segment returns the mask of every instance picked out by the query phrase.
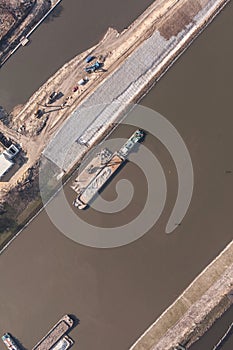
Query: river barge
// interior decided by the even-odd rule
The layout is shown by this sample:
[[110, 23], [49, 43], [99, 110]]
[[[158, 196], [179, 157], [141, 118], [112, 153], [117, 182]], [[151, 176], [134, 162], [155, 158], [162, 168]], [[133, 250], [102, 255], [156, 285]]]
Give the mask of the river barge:
[[62, 339], [57, 342], [59, 343], [55, 343], [57, 344], [50, 349], [52, 350], [68, 350], [74, 343], [74, 341], [67, 335], [65, 335]]
[[21, 350], [20, 348], [15, 342], [13, 338], [10, 333], [5, 333], [2, 337], [2, 339], [4, 343], [9, 350]]
[[74, 321], [67, 315], [66, 315], [59, 320], [55, 325], [39, 342], [32, 350], [43, 350], [54, 349], [58, 350], [59, 349], [63, 349], [63, 345], [65, 350], [73, 344], [71, 344], [68, 346], [66, 341], [64, 339], [73, 326], [74, 326]]
[[131, 152], [135, 145], [143, 139], [145, 134], [143, 130], [137, 129], [131, 136], [121, 148], [117, 151], [113, 153], [106, 148], [102, 149], [90, 162], [81, 172], [78, 176], [73, 183], [71, 187], [78, 194], [74, 202], [74, 206], [80, 209], [84, 209], [97, 194], [101, 189], [126, 160], [127, 156]]

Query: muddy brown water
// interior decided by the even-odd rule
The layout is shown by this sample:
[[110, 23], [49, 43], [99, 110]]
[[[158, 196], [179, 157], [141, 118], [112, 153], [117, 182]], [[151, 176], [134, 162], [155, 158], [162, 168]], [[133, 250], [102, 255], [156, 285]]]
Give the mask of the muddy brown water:
[[[142, 238], [129, 245], [113, 249], [99, 249], [86, 247], [73, 242], [58, 231], [43, 210], [0, 257], [0, 273], [1, 277], [0, 298], [0, 333], [8, 331], [15, 335], [27, 349], [31, 348], [64, 313], [75, 314], [81, 322], [70, 334], [75, 341], [74, 349], [126, 350], [142, 333], [176, 298], [202, 270], [232, 239], [232, 204], [233, 174], [225, 171], [233, 170], [232, 155], [233, 138], [232, 99], [232, 73], [233, 47], [226, 41], [231, 39], [233, 7], [232, 2], [192, 45], [188, 50], [143, 100], [142, 104], [154, 109], [164, 115], [177, 129], [185, 141], [190, 153], [194, 167], [195, 185], [191, 205], [182, 223], [172, 235], [165, 235], [164, 230], [177, 192], [177, 177], [168, 170], [175, 168], [165, 148], [149, 135], [144, 144], [157, 155], [164, 169], [168, 183], [168, 196], [165, 208], [157, 224]], [[140, 209], [140, 198], [146, 190], [142, 173], [129, 162], [103, 192], [103, 196], [110, 199], [115, 196], [115, 184], [119, 178], [129, 178], [136, 188], [135, 194], [136, 211]], [[111, 226], [111, 216], [96, 214], [95, 220], [101, 225]], [[26, 69], [25, 59], [19, 58], [26, 53], [21, 52], [17, 58], [18, 71]], [[41, 26], [40, 44], [44, 45], [41, 51], [45, 55], [45, 46], [49, 44]], [[71, 9], [67, 4], [63, 14], [44, 28], [48, 28], [58, 21], [62, 24], [62, 16]], [[68, 200], [72, 201], [74, 194], [68, 184], [65, 189]], [[39, 71], [48, 69], [43, 63]], [[118, 129], [115, 136], [125, 133]], [[32, 92], [34, 88], [31, 84], [27, 89]], [[50, 75], [54, 69], [50, 64]], [[41, 85], [39, 79], [35, 85]], [[19, 94], [17, 100], [23, 99]], [[12, 70], [9, 74], [9, 81], [12, 74]], [[24, 98], [27, 94], [25, 89]]]
[[30, 38], [30, 43], [23, 48], [20, 48], [17, 52], [4, 66], [0, 71], [0, 105], [2, 105], [9, 111], [15, 106], [26, 102], [31, 95], [53, 74], [65, 63], [78, 54], [86, 50], [94, 45], [101, 39], [110, 26], [121, 31], [134, 21], [154, 0], [143, 0], [135, 2], [134, 0], [122, 1], [110, 1], [102, 0], [98, 1], [72, 0], [63, 0], [41, 26], [34, 32]]

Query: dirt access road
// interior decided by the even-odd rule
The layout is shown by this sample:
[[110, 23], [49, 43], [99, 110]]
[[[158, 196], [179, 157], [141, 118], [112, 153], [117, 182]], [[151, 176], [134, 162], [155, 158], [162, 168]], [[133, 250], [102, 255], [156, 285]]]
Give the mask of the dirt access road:
[[[66, 64], [37, 91], [23, 107], [19, 107], [14, 110], [10, 119], [10, 123], [6, 126], [0, 125], [6, 136], [11, 136], [12, 139], [19, 143], [27, 155], [28, 161], [12, 177], [8, 183], [1, 183], [0, 188], [2, 194], [7, 192], [24, 178], [28, 168], [32, 167], [38, 160], [45, 147], [64, 122], [85, 98], [94, 92], [99, 85], [122, 65], [128, 56], [156, 30], [159, 30], [162, 35], [167, 38], [177, 34], [204, 7], [210, 0], [200, 0], [194, 3], [189, 0], [157, 0], [139, 17], [125, 30], [120, 34], [113, 29], [109, 29], [104, 38], [95, 46], [75, 58]], [[103, 58], [105, 72], [100, 71], [88, 75], [89, 82], [73, 93], [73, 86], [77, 85], [77, 81], [87, 75], [84, 71], [85, 63], [84, 58], [90, 53], [97, 57]], [[54, 91], [62, 92], [62, 98], [52, 104], [54, 107], [46, 107], [49, 95]], [[44, 110], [44, 115], [40, 118], [36, 118], [35, 113], [39, 108]], [[59, 107], [63, 104], [63, 108]]]

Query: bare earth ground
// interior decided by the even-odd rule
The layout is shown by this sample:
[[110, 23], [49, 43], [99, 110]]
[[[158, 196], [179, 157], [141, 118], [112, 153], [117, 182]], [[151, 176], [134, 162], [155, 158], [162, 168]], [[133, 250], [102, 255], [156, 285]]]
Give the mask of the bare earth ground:
[[[28, 168], [36, 162], [45, 146], [66, 119], [82, 100], [95, 89], [97, 85], [116, 69], [135, 48], [150, 35], [155, 24], [163, 26], [164, 16], [169, 11], [171, 18], [174, 12], [169, 10], [174, 6], [174, 11], [177, 12], [177, 7], [182, 8], [188, 1], [166, 0], [168, 1], [160, 0], [154, 4], [124, 32], [119, 35], [115, 30], [110, 29], [102, 41], [95, 47], [73, 59], [72, 61], [65, 65], [36, 92], [25, 106], [20, 111], [20, 107], [13, 112], [8, 126], [1, 124], [1, 130], [8, 136], [20, 143], [27, 154], [28, 161], [7, 184], [1, 184], [1, 187], [6, 189], [15, 185]], [[105, 63], [104, 68], [108, 71], [105, 73], [100, 72], [87, 76], [90, 80], [88, 84], [82, 87], [73, 94], [72, 89], [79, 79], [86, 75], [83, 71], [85, 65], [84, 58], [90, 52], [97, 56], [102, 55], [105, 59]], [[68, 100], [67, 105], [63, 109], [55, 108], [53, 113], [49, 108], [45, 108], [45, 113], [43, 117], [39, 119], [35, 118], [34, 114], [40, 105], [45, 105], [49, 95], [54, 91], [61, 91], [64, 96], [53, 105], [60, 105]], [[43, 130], [38, 136], [37, 133], [47, 117], [49, 117]], [[192, 8], [194, 5], [188, 5]], [[177, 22], [178, 27], [180, 22]]]
[[[105, 79], [106, 75], [111, 73], [114, 69], [122, 63], [127, 55], [142, 41], [149, 35], [152, 30], [151, 23], [156, 24], [165, 38], [169, 38], [175, 33], [180, 31], [200, 9], [199, 4], [195, 3], [191, 5], [186, 1], [169, 1], [169, 4], [174, 6], [175, 12], [171, 11], [168, 19], [166, 15], [166, 8], [162, 6], [162, 0], [157, 7], [156, 17], [152, 17], [152, 13], [148, 13], [144, 23], [140, 23], [136, 31], [133, 25], [125, 32], [120, 35], [115, 30], [109, 30], [103, 41], [85, 53], [76, 58], [66, 65], [37, 92], [24, 107], [17, 107], [10, 117], [5, 119], [5, 124], [1, 123], [1, 128], [7, 136], [20, 143], [28, 158], [27, 162], [11, 179], [8, 183], [2, 183], [1, 190], [2, 199], [8, 193], [10, 189], [15, 193], [13, 189], [27, 193], [25, 187], [32, 171], [36, 171], [33, 176], [35, 176], [38, 167], [34, 165], [38, 162], [41, 152], [47, 143], [62, 124], [83, 98], [93, 91], [98, 84]], [[104, 60], [106, 73], [98, 73], [90, 76], [90, 83], [73, 93], [72, 88], [83, 75], [83, 71], [84, 63], [83, 58], [92, 51], [98, 58], [101, 54]], [[53, 90], [62, 91], [64, 96], [55, 104], [60, 104], [66, 102], [65, 107], [51, 113], [45, 103], [49, 95]], [[40, 106], [44, 107], [46, 114], [40, 119], [35, 119], [34, 113]], [[181, 329], [185, 330], [186, 320], [182, 319], [177, 331], [172, 330], [172, 336], [181, 334]], [[171, 338], [167, 337], [163, 340], [166, 344], [167, 349], [171, 350]], [[212, 295], [216, 296], [220, 289], [219, 283], [210, 296], [213, 303]], [[206, 306], [206, 300], [203, 300], [203, 304], [197, 305], [198, 315], [200, 310], [202, 310], [202, 305]], [[232, 288], [228, 275], [225, 279], [228, 288]], [[186, 307], [190, 303], [189, 298], [185, 297], [184, 303]], [[38, 192], [33, 193], [32, 188], [29, 187], [30, 195], [33, 197]], [[28, 197], [24, 201], [28, 203], [32, 197]], [[43, 124], [45, 125], [41, 132], [37, 135]], [[172, 339], [175, 345], [178, 339]], [[20, 188], [15, 187], [20, 181]], [[136, 344], [136, 348], [141, 349], [140, 345]], [[148, 27], [144, 25], [148, 19]], [[166, 347], [159, 345], [158, 349]], [[12, 196], [12, 202], [16, 198]], [[144, 343], [142, 349], [146, 349]], [[206, 279], [203, 284], [206, 286]], [[148, 348], [152, 349], [149, 343]], [[91, 84], [92, 89], [88, 89]], [[179, 6], [177, 10], [175, 6]], [[150, 22], [153, 18], [154, 22]], [[191, 316], [193, 320], [193, 313]], [[47, 120], [46, 124], [43, 123]]]
[[[39, 190], [37, 185], [33, 187], [32, 182], [33, 176], [36, 177], [38, 164], [42, 151], [54, 135], [64, 122], [77, 107], [81, 101], [94, 91], [99, 84], [100, 84], [124, 62], [127, 56], [157, 29], [166, 38], [176, 34], [189, 23], [199, 10], [207, 4], [209, 0], [200, 0], [194, 3], [188, 0], [157, 0], [126, 30], [119, 34], [116, 30], [109, 29], [102, 41], [94, 47], [78, 56], [66, 64], [37, 91], [24, 106], [18, 106], [7, 118], [3, 118], [0, 122], [0, 128], [3, 133], [21, 146], [27, 158], [27, 162], [25, 162], [15, 174], [11, 177], [9, 181], [0, 183], [0, 201], [3, 203], [6, 199], [10, 206], [16, 207], [19, 212], [25, 209], [29, 202], [39, 195]], [[89, 83], [81, 87], [74, 93], [72, 88], [77, 85], [77, 81], [87, 75], [84, 71], [85, 63], [84, 58], [90, 53], [101, 59], [104, 63], [105, 72], [99, 72], [88, 75]], [[63, 96], [58, 100], [52, 104], [53, 108], [46, 106], [49, 96], [53, 91], [62, 92]], [[44, 114], [41, 118], [35, 118], [35, 112], [39, 109], [43, 110]], [[0, 233], [1, 231], [1, 218], [3, 221], [7, 219], [0, 216]]]
[[[151, 25], [168, 10], [172, 6], [177, 3], [177, 0], [159, 0], [153, 5], [124, 32], [119, 35], [115, 30], [110, 29], [100, 43], [95, 47], [73, 59], [72, 61], [65, 65], [37, 91], [23, 108], [17, 107], [10, 116], [10, 124], [1, 122], [0, 126], [5, 135], [20, 143], [27, 154], [28, 161], [26, 165], [20, 169], [14, 177], [7, 183], [1, 183], [1, 188], [7, 190], [16, 184], [28, 168], [36, 162], [48, 141], [54, 134], [70, 114], [84, 98], [94, 90], [97, 85], [106, 78], [106, 74], [110, 74], [118, 65], [124, 61], [125, 57], [149, 35], [148, 31], [151, 31]], [[90, 79], [89, 84], [80, 88], [77, 92], [72, 93], [72, 89], [79, 79], [83, 77], [83, 70], [85, 63], [83, 59], [90, 51], [97, 56], [102, 55], [106, 58], [104, 67], [107, 71], [107, 73], [100, 72], [87, 77]], [[44, 105], [52, 91], [61, 91], [65, 96], [54, 105], [60, 104], [69, 98], [67, 107], [58, 111], [47, 113], [45, 117], [49, 116], [46, 126], [40, 134], [36, 135], [39, 128], [40, 128], [44, 118], [38, 119], [33, 116], [34, 112], [38, 109], [38, 105]], [[18, 129], [23, 125], [23, 130]], [[50, 112], [47, 107], [46, 112]]]

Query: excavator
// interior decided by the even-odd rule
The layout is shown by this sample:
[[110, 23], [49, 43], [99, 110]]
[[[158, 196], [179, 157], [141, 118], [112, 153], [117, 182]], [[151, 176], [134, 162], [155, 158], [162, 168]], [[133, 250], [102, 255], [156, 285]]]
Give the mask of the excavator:
[[92, 73], [98, 71], [96, 70], [101, 70], [103, 66], [103, 63], [101, 63], [98, 61], [97, 61], [91, 66], [85, 67], [85, 71], [88, 73]]

